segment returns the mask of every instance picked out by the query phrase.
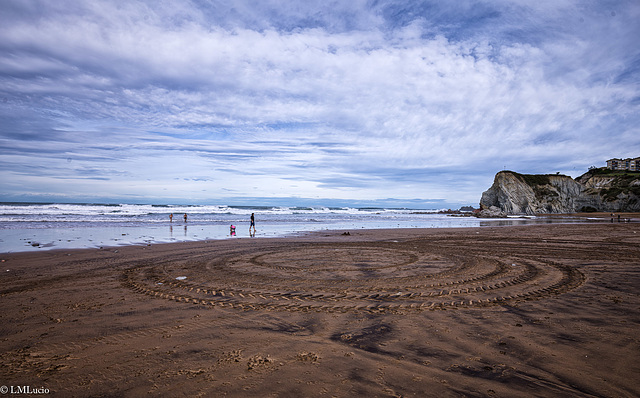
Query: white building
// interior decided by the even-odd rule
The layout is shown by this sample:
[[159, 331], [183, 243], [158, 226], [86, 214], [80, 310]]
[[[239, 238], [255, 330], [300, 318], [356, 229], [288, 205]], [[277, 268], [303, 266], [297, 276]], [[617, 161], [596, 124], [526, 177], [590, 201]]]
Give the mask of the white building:
[[607, 168], [611, 170], [621, 170], [636, 171], [640, 171], [640, 156], [635, 158], [630, 158], [624, 159], [614, 158], [607, 161]]

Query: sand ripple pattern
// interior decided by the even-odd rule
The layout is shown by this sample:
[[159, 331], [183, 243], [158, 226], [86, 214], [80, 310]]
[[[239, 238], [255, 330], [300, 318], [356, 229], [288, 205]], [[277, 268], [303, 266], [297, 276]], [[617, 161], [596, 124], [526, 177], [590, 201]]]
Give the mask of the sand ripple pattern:
[[275, 245], [257, 252], [243, 252], [230, 250], [182, 262], [146, 265], [127, 270], [124, 274], [124, 284], [137, 292], [164, 299], [195, 304], [211, 308], [217, 307], [252, 310], [391, 313], [458, 308], [478, 307], [501, 304], [516, 300], [539, 299], [563, 293], [584, 283], [584, 275], [576, 269], [559, 263], [530, 256], [511, 257], [493, 256], [453, 247], [441, 247], [408, 243], [378, 242], [362, 244], [325, 245], [321, 244]]

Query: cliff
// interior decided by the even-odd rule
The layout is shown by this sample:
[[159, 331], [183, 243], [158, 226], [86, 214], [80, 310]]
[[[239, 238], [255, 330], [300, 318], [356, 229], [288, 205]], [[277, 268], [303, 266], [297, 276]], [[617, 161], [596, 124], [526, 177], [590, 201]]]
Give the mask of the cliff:
[[640, 172], [631, 172], [611, 171], [604, 169], [594, 169], [575, 179], [564, 175], [528, 175], [507, 171], [497, 173], [492, 186], [482, 194], [480, 205], [481, 209], [488, 209], [493, 206], [508, 214], [568, 213], [590, 211], [622, 212], [633, 211], [640, 211]]

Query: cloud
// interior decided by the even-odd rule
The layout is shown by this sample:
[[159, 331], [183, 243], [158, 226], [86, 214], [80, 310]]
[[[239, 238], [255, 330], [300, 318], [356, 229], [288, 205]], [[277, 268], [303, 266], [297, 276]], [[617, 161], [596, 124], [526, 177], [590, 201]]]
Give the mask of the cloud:
[[639, 59], [637, 19], [640, 7], [633, 3], [593, 3], [542, 1], [532, 4], [506, 0], [497, 2], [362, 1], [325, 3], [216, 1], [166, 2], [68, 2], [8, 1], [0, 21], [0, 145], [13, 157], [1, 159], [3, 178], [18, 187], [17, 180], [30, 173], [35, 181], [20, 188], [29, 193], [46, 192], [52, 187], [42, 182], [41, 170], [56, 180], [61, 194], [80, 179], [95, 178], [102, 196], [150, 195], [160, 197], [167, 186], [176, 186], [185, 200], [236, 195], [326, 197], [361, 199], [426, 197], [475, 203], [495, 172], [505, 167], [523, 172], [561, 172], [577, 174], [614, 156], [637, 156]]

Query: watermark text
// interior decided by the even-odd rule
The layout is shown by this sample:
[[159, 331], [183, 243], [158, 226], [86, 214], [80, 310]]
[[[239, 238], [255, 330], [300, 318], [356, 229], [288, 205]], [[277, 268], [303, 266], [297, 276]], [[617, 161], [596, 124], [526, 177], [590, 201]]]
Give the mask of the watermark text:
[[0, 387], [0, 394], [17, 394], [34, 395], [38, 395], [49, 394], [50, 390], [45, 387], [38, 387], [26, 385], [18, 386], [8, 386], [4, 385]]

